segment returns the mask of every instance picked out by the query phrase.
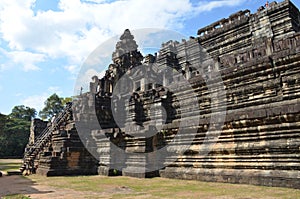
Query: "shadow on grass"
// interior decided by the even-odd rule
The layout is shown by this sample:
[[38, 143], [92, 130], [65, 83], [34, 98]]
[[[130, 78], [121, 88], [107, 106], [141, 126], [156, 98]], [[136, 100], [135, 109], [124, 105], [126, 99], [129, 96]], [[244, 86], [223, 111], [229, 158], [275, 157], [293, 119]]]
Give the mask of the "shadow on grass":
[[[3, 198], [4, 196], [8, 196], [4, 198], [22, 198], [22, 195], [23, 196], [28, 196], [31, 194], [35, 194], [40, 193], [38, 194], [49, 193], [53, 192], [51, 191], [40, 191], [33, 187], [35, 184], [35, 182], [23, 176], [14, 175], [12, 176], [4, 176], [0, 177], [0, 198]], [[23, 197], [24, 198], [26, 198], [27, 197]], [[20, 195], [19, 197], [17, 196]]]

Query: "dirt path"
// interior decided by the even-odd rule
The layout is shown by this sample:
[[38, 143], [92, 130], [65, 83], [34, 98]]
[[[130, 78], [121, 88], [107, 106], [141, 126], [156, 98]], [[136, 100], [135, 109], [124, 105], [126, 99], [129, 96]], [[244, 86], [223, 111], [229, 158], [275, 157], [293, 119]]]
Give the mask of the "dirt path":
[[[51, 198], [60, 199], [72, 199], [76, 198], [77, 199], [92, 198], [107, 199], [112, 198], [113, 195], [117, 194], [121, 194], [123, 199], [130, 199], [133, 197], [129, 195], [127, 197], [126, 194], [130, 194], [134, 193], [134, 191], [127, 187], [122, 187], [111, 185], [113, 186], [108, 186], [104, 192], [80, 191], [76, 191], [72, 189], [64, 188], [60, 188], [42, 185], [37, 184], [29, 179], [22, 176], [4, 176], [0, 178], [0, 198], [7, 195], [22, 194], [30, 198], [35, 199], [47, 199]], [[139, 199], [143, 199], [152, 198], [151, 194], [145, 193], [139, 193], [135, 192], [136, 196], [135, 194], [134, 198]], [[233, 199], [230, 197], [213, 197], [215, 199]], [[213, 199], [210, 197], [200, 197], [206, 199]], [[165, 197], [168, 198], [174, 198], [173, 197]]]
[[22, 194], [31, 198], [37, 198], [41, 199], [46, 198], [44, 199], [53, 198], [74, 198], [76, 195], [76, 198], [83, 198], [87, 195], [83, 195], [82, 191], [77, 193], [77, 192], [73, 190], [53, 188], [48, 186], [44, 186], [36, 184], [32, 181], [22, 176], [5, 176], [4, 174], [4, 176], [0, 178], [0, 197], [2, 197], [8, 195], [18, 194]]
[[0, 197], [2, 197], [6, 195], [18, 194], [22, 194], [27, 195], [34, 193], [40, 193], [40, 191], [38, 189], [34, 188], [34, 184], [31, 180], [27, 179], [22, 176], [7, 176], [3, 175], [5, 176], [0, 177]]

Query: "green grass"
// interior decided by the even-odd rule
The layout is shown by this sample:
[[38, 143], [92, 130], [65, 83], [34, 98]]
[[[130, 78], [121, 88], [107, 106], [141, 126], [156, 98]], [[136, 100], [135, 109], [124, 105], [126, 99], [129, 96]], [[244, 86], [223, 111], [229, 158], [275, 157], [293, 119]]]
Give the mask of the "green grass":
[[[291, 199], [300, 198], [300, 190], [284, 188], [247, 185], [205, 182], [186, 180], [181, 180], [161, 178], [141, 179], [137, 178], [125, 177], [86, 176], [54, 177], [47, 177], [36, 175], [32, 175], [23, 178], [31, 179], [37, 185], [42, 185], [56, 188], [58, 194], [62, 189], [74, 193], [74, 198], [76, 198], [76, 194], [81, 193], [87, 198], [111, 198], [115, 199], [148, 198], [158, 199], [161, 198], [185, 198], [209, 198], [248, 199], [252, 198], [259, 199], [275, 199], [279, 198], [284, 199]], [[0, 160], [0, 170], [5, 170], [18, 169], [20, 166], [21, 160]], [[11, 195], [3, 197], [5, 199], [29, 199], [24, 195]]]
[[6, 172], [8, 171], [19, 170], [20, 166], [21, 166], [22, 160], [18, 159], [0, 159], [0, 170]]
[[18, 195], [8, 195], [1, 198], [3, 199], [31, 199], [29, 197], [22, 195], [16, 194]]
[[47, 178], [40, 176], [33, 175], [33, 176], [28, 177], [39, 184], [41, 184], [59, 188], [66, 188], [78, 191], [96, 192], [99, 193], [106, 192], [115, 188], [122, 187], [131, 191], [124, 193], [111, 193], [111, 198], [131, 198], [145, 196], [152, 198], [171, 198], [175, 195], [179, 198], [190, 198], [188, 197], [196, 198], [200, 197], [207, 198], [223, 197], [234, 198], [276, 198], [291, 199], [300, 198], [300, 190], [274, 187], [269, 187], [246, 185], [233, 184], [215, 183], [204, 182], [185, 180], [167, 179], [163, 178], [141, 179], [126, 177], [114, 177], [92, 176], [66, 177], [51, 177]]

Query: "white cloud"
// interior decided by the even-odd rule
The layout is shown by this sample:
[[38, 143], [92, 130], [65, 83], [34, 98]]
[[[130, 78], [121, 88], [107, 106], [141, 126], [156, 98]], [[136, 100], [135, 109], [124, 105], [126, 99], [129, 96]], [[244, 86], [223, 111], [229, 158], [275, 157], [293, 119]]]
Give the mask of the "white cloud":
[[44, 107], [44, 103], [49, 96], [49, 94], [48, 93], [44, 93], [41, 95], [36, 95], [30, 96], [26, 98], [23, 100], [22, 100], [21, 104], [22, 104], [29, 107], [34, 108], [38, 111], [39, 111]]
[[[188, 0], [162, 0], [158, 1], [140, 0], [126, 0], [110, 2], [103, 0], [87, 0], [83, 1], [77, 0], [60, 0], [59, 5], [60, 12], [51, 10], [45, 11], [38, 11], [35, 15], [32, 9], [34, 5], [35, 0], [2, 0], [0, 7], [0, 33], [13, 51], [25, 51], [30, 50], [39, 54], [44, 54], [50, 58], [67, 57], [71, 65], [82, 63], [87, 56], [102, 42], [114, 34], [119, 34], [126, 28], [134, 29], [151, 27], [152, 28], [162, 28], [177, 29], [183, 27], [183, 23], [185, 19], [198, 13], [211, 10], [215, 8], [240, 4], [243, 0], [201, 1], [198, 5], [194, 5]], [[24, 66], [24, 70], [32, 70], [37, 69], [35, 62], [28, 60], [32, 62]], [[40, 61], [43, 58], [39, 57]]]
[[246, 0], [222, 0], [218, 1], [200, 1], [197, 7], [195, 7], [196, 12], [212, 11], [210, 10], [214, 9], [226, 6], [235, 6], [239, 5], [245, 1]]
[[40, 70], [40, 69], [36, 64], [43, 62], [46, 60], [46, 56], [43, 54], [38, 53], [34, 53], [27, 51], [7, 51], [4, 49], [0, 48], [0, 52], [2, 55], [2, 60], [6, 60], [6, 62], [1, 64], [1, 69], [4, 70], [9, 68], [13, 66], [14, 65], [20, 65], [24, 71], [31, 71]]
[[89, 85], [91, 81], [92, 83], [92, 78], [93, 76], [97, 76], [99, 79], [103, 77], [105, 74], [106, 70], [99, 72], [94, 69], [89, 69], [86, 71], [78, 77], [76, 84], [74, 90], [75, 88], [74, 94], [77, 95], [81, 93], [79, 92], [85, 92], [89, 91]]
[[75, 65], [70, 65], [63, 67], [72, 74], [75, 75], [77, 74], [79, 70], [79, 66]]
[[8, 57], [10, 57], [13, 62], [17, 64], [21, 64], [23, 68], [24, 71], [39, 70], [39, 67], [35, 64], [46, 61], [45, 60], [45, 55], [43, 54], [27, 52], [28, 51], [11, 51], [13, 52], [8, 52]]
[[19, 49], [20, 51], [21, 47], [18, 41], [24, 32], [28, 31], [28, 27], [26, 27], [26, 23], [27, 19], [31, 16], [33, 12], [30, 8], [34, 0], [16, 1], [17, 0], [8, 1], [10, 0], [5, 0], [1, 2], [0, 9], [0, 13], [1, 23], [0, 30], [3, 34], [3, 36], [4, 40], [8, 41], [11, 48]]
[[50, 93], [50, 95], [49, 96], [53, 94], [54, 93], [58, 94], [59, 95], [63, 94], [62, 93], [61, 89], [59, 88], [61, 87], [55, 86], [50, 86], [48, 89], [48, 93]]
[[106, 0], [82, 0], [82, 2], [91, 3], [99, 3], [97, 4], [107, 2]]
[[26, 99], [21, 100], [21, 104], [22, 104], [29, 107], [34, 108], [38, 111], [39, 111], [44, 108], [44, 103], [47, 99], [48, 97], [54, 93], [58, 94], [59, 96], [62, 93], [59, 87], [51, 86], [46, 91], [42, 93], [37, 95], [33, 95], [25, 98]]
[[3, 70], [11, 68], [15, 66], [16, 65], [20, 67], [24, 71], [31, 71], [40, 70], [40, 69], [37, 65], [37, 64], [45, 61], [46, 60], [46, 56], [43, 54], [38, 53], [34, 53], [27, 51], [7, 51], [4, 49], [0, 48], [0, 55], [2, 59], [2, 63], [0, 67], [1, 70]]

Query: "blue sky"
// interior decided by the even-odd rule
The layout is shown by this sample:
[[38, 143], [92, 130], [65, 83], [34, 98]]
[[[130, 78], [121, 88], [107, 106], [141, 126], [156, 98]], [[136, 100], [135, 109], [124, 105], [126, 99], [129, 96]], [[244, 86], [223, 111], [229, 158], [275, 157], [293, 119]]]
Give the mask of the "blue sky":
[[[124, 0], [120, 1], [102, 0], [1, 0], [0, 7], [0, 113], [8, 114], [14, 106], [23, 104], [35, 108], [39, 111], [47, 97], [54, 93], [63, 97], [72, 96], [77, 75], [83, 62], [96, 47], [106, 40], [121, 33], [127, 28], [131, 29], [148, 28], [164, 28], [177, 31], [186, 36], [196, 36], [198, 29], [240, 10], [250, 9], [253, 14], [258, 7], [265, 4], [266, 0], [216, 0], [212, 1], [192, 0], [161, 0], [157, 1], [143, 0]], [[298, 0], [291, 0], [299, 9], [300, 4]]]

